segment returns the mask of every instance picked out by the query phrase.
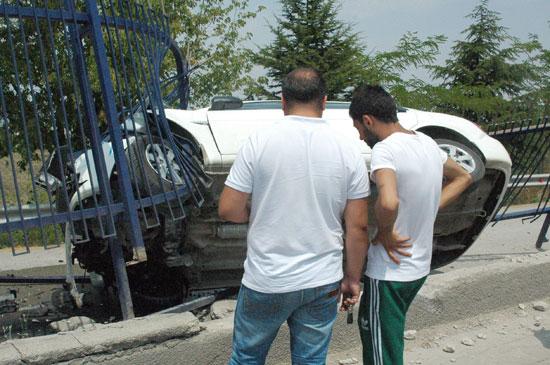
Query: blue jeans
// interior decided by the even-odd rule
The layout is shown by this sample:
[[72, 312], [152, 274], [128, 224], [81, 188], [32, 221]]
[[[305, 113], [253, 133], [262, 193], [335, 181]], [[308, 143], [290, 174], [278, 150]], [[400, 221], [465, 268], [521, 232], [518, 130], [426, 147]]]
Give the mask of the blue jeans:
[[289, 327], [290, 333], [292, 364], [298, 365], [310, 365], [325, 364], [329, 342], [331, 337], [333, 324], [336, 318], [339, 293], [339, 281], [324, 286], [285, 293], [278, 293], [274, 294], [257, 292], [242, 285], [239, 292], [234, 321], [233, 349], [229, 365], [247, 365], [264, 364], [269, 349], [281, 325], [286, 321]]

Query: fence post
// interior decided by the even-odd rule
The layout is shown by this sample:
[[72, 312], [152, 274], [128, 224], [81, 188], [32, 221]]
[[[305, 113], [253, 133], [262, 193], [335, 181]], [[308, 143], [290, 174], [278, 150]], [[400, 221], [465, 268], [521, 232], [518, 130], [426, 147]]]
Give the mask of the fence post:
[[548, 242], [548, 238], [546, 236], [548, 232], [550, 225], [550, 214], [549, 212], [546, 216], [546, 217], [540, 232], [536, 243], [536, 248], [540, 249], [542, 246], [543, 242]]
[[[135, 204], [128, 165], [125, 155], [121, 127], [117, 119], [114, 90], [110, 74], [110, 69], [103, 37], [101, 20], [99, 14], [96, 0], [86, 0], [86, 7], [89, 18], [91, 30], [91, 38], [98, 70], [98, 74], [107, 117], [110, 136], [117, 170], [119, 175], [118, 182], [130, 227], [131, 238], [134, 250], [134, 261], [146, 261], [147, 257]], [[111, 237], [109, 241], [119, 294], [119, 298], [124, 319], [134, 317], [132, 302], [121, 244]]]
[[[73, 55], [76, 69], [78, 72], [78, 81], [82, 96], [85, 114], [89, 119], [91, 134], [90, 138], [95, 168], [95, 172], [97, 176], [101, 195], [100, 197], [102, 204], [109, 208], [113, 203], [112, 193], [109, 185], [108, 180], [99, 128], [93, 102], [85, 59], [83, 53], [81, 41], [75, 28], [70, 30], [73, 49]], [[129, 283], [125, 265], [126, 265], [121, 246], [112, 235], [116, 230], [112, 220], [108, 218], [107, 232], [112, 261], [115, 276], [117, 284], [119, 300], [123, 319], [135, 318]], [[75, 7], [74, 0], [65, 0], [65, 5], [71, 13], [75, 13]], [[78, 25], [74, 25], [70, 27], [75, 27]]]

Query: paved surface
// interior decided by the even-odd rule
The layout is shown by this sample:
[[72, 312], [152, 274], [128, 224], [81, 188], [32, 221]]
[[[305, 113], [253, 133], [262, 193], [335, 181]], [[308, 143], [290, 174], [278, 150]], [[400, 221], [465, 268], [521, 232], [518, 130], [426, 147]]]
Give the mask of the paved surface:
[[[533, 319], [532, 309], [526, 308], [527, 317], [514, 317], [510, 315], [519, 303], [530, 303], [538, 299], [550, 297], [550, 252], [536, 250], [534, 244], [543, 220], [528, 225], [514, 219], [487, 229], [472, 248], [457, 262], [432, 273], [410, 311], [407, 327], [418, 331], [417, 340], [407, 344], [407, 361], [430, 364], [447, 363], [453, 360], [458, 363], [494, 363], [491, 356], [510, 351], [524, 351], [533, 358], [505, 356], [496, 363], [503, 364], [533, 364], [538, 363], [541, 349], [548, 350], [548, 315], [540, 319], [541, 326], [532, 333], [524, 331]], [[45, 364], [65, 361], [72, 364], [96, 363], [117, 364], [225, 364], [229, 355], [231, 343], [232, 315], [199, 323], [190, 313], [163, 317], [152, 317], [92, 328], [43, 337], [12, 341], [0, 345], [0, 364]], [[356, 325], [345, 324], [345, 316], [341, 314], [335, 326], [329, 363], [334, 364], [351, 357], [359, 358], [360, 345]], [[505, 320], [509, 336], [493, 337], [502, 341], [492, 341], [488, 335], [485, 347], [479, 340], [466, 352], [458, 352], [465, 346], [456, 341], [463, 336], [470, 336], [474, 333], [453, 331], [454, 327], [475, 330], [474, 326], [463, 324], [476, 319], [487, 318], [486, 326], [496, 329], [500, 320]], [[29, 260], [26, 265], [58, 264], [64, 257], [63, 249], [44, 251], [36, 248], [31, 255], [12, 258], [9, 252], [0, 253], [0, 264], [3, 270], [21, 259]], [[288, 364], [288, 330], [283, 326], [269, 355], [268, 364]], [[440, 332], [456, 348], [455, 357], [446, 356], [430, 336], [437, 337]], [[544, 359], [550, 359], [550, 354], [542, 353]], [[25, 267], [24, 263], [17, 263], [17, 268]], [[528, 321], [515, 323], [513, 319]], [[542, 247], [547, 250], [550, 245], [546, 244]], [[431, 340], [431, 347], [424, 345]]]
[[[520, 263], [507, 260], [484, 266], [483, 271], [478, 267], [455, 270], [456, 275], [444, 274], [431, 276], [410, 310], [407, 328], [430, 333], [432, 326], [442, 326], [452, 329], [455, 322], [479, 316], [491, 317], [496, 310], [506, 308], [515, 308], [520, 303], [530, 303], [540, 298], [548, 297], [550, 290], [548, 283], [550, 276], [550, 253], [542, 253], [532, 256], [521, 257], [525, 260]], [[133, 364], [206, 364], [211, 365], [226, 364], [230, 353], [231, 343], [232, 317], [228, 316], [220, 320], [201, 322], [204, 329], [200, 334], [186, 340], [175, 340], [164, 343], [122, 351], [111, 354], [102, 354], [81, 359], [75, 359], [69, 364], [88, 364], [99, 363], [112, 365]], [[345, 360], [353, 357], [360, 359], [360, 342], [356, 324], [350, 325], [345, 324], [345, 315], [341, 314], [335, 325], [333, 339], [331, 343], [329, 364], [338, 364], [339, 360]], [[268, 356], [268, 364], [289, 364], [288, 329], [283, 326]], [[514, 349], [514, 341], [512, 336], [512, 344], [500, 343], [494, 346], [503, 346], [507, 349]], [[526, 344], [518, 342], [518, 346], [534, 346], [533, 351], [538, 349], [536, 342]], [[473, 356], [484, 360], [485, 354], [472, 352]], [[510, 334], [524, 336], [511, 327]], [[524, 364], [521, 362], [513, 361], [500, 364]], [[543, 325], [550, 328], [550, 324], [545, 318]], [[492, 361], [479, 361], [493, 365]], [[421, 358], [432, 356], [428, 353]], [[420, 355], [415, 360], [420, 362]]]
[[[405, 340], [405, 364], [437, 365], [442, 364], [475, 365], [480, 364], [519, 365], [550, 364], [550, 311], [540, 312], [533, 309], [531, 303], [522, 303], [501, 311], [477, 316], [463, 320], [426, 328], [418, 331], [414, 340]], [[343, 352], [335, 352], [330, 354], [328, 358], [328, 364], [337, 364], [341, 362], [354, 363], [353, 359], [361, 361], [361, 348], [356, 347]]]
[[25, 248], [17, 248], [16, 251], [17, 255], [13, 257], [11, 248], [4, 248], [0, 249], [0, 271], [9, 271], [37, 267], [44, 267], [65, 264], [65, 247], [62, 243], [59, 247], [45, 249], [41, 247], [30, 247], [30, 253], [26, 254], [25, 252]]

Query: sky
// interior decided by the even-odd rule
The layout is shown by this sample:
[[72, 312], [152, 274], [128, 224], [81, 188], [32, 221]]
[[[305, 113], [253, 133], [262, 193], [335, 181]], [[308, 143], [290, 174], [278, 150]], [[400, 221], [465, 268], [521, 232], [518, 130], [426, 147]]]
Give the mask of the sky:
[[[442, 34], [447, 37], [447, 42], [441, 46], [441, 54], [436, 63], [443, 64], [449, 53], [454, 41], [464, 39], [460, 33], [472, 22], [466, 16], [479, 4], [479, 0], [340, 0], [341, 9], [338, 18], [352, 25], [353, 30], [359, 33], [362, 41], [368, 52], [392, 50], [402, 35], [408, 31], [418, 32], [419, 37], [423, 38], [433, 35]], [[550, 49], [550, 0], [489, 0], [489, 9], [499, 12], [502, 19], [500, 24], [506, 27], [509, 34], [525, 41], [530, 33], [537, 34], [544, 47]], [[261, 46], [269, 43], [273, 38], [267, 24], [276, 24], [275, 15], [281, 16], [280, 1], [266, 1], [250, 0], [251, 9], [261, 5], [268, 7], [249, 23], [247, 29], [254, 34], [250, 47]], [[424, 79], [428, 78], [424, 72], [412, 70], [408, 72]]]

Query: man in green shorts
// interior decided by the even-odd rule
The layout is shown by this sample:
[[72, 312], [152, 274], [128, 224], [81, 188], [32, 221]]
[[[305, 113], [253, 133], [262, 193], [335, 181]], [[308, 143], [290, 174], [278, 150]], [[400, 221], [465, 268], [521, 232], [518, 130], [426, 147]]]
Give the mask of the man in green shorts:
[[[364, 279], [364, 290], [359, 309], [359, 326], [363, 347], [363, 360], [365, 364], [403, 364], [405, 316], [409, 306], [425, 281], [430, 269], [433, 239], [433, 227], [438, 210], [456, 199], [472, 182], [470, 175], [438, 148], [434, 140], [422, 133], [404, 129], [398, 121], [394, 99], [382, 87], [365, 85], [354, 90], [349, 112], [360, 135], [372, 149], [371, 176], [378, 188], [378, 196], [375, 207], [378, 229], [369, 249], [367, 267]], [[442, 189], [443, 176], [447, 182]], [[357, 266], [351, 270], [363, 270]]]

